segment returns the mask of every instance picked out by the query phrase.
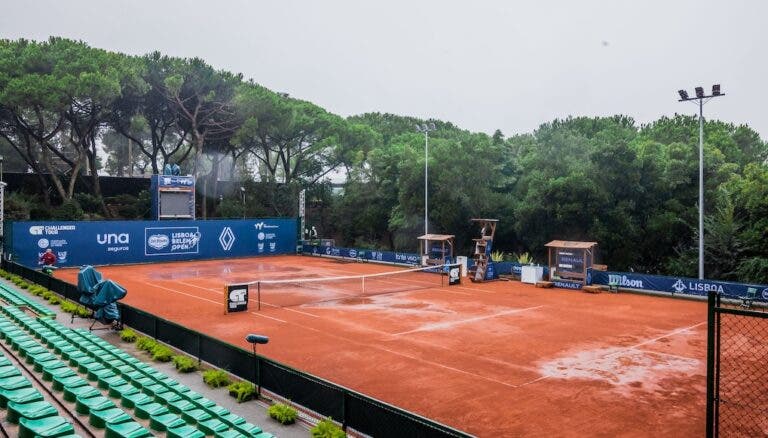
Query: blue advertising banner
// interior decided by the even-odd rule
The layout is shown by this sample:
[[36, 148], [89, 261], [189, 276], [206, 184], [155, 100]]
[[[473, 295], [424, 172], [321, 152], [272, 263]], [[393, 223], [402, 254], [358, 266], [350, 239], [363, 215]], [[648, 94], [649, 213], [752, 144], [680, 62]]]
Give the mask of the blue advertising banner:
[[29, 221], [11, 223], [12, 232], [11, 255], [16, 262], [32, 267], [40, 265], [39, 258], [48, 248], [57, 256], [57, 266], [103, 265], [237, 257], [261, 255], [294, 254], [296, 249], [296, 219], [284, 219], [148, 221], [37, 222]]
[[414, 253], [408, 253], [360, 249], [335, 247], [333, 246], [321, 246], [305, 244], [302, 248], [302, 252], [309, 255], [348, 258], [364, 261], [410, 265], [419, 265], [421, 261], [419, 255]]
[[711, 291], [716, 291], [730, 298], [739, 298], [747, 295], [750, 289], [757, 290], [756, 300], [768, 301], [768, 285], [744, 284], [710, 280], [701, 280], [682, 277], [672, 277], [620, 272], [592, 271], [592, 283], [606, 285], [613, 283], [620, 287], [643, 290], [657, 291], [698, 296], [706, 296]]

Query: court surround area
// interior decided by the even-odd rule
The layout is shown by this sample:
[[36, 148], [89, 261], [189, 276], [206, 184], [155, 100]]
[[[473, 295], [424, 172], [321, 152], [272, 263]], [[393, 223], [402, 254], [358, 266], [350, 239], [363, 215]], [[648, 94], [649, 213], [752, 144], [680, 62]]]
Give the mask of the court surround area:
[[[262, 292], [260, 312], [252, 295], [248, 312], [224, 314], [223, 284], [261, 280], [331, 277], [392, 271], [396, 267], [305, 256], [266, 257], [99, 267], [102, 273], [130, 290], [125, 303], [248, 349], [243, 337], [247, 332], [269, 335], [270, 343], [259, 347], [259, 354], [478, 436], [701, 436], [704, 432], [706, 356], [706, 303], [623, 293], [595, 295], [560, 289], [543, 289], [513, 281], [471, 283], [465, 279], [461, 286], [420, 285], [359, 297], [351, 290], [314, 290], [322, 299], [288, 299], [277, 290]], [[76, 284], [76, 269], [61, 269], [54, 275]]]

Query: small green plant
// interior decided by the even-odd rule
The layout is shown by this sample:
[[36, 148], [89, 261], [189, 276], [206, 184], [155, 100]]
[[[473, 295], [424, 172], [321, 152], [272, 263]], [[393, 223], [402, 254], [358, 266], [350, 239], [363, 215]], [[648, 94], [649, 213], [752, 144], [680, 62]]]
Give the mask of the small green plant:
[[57, 305], [61, 303], [63, 301], [59, 297], [55, 295], [51, 295], [48, 300], [50, 305]]
[[53, 296], [53, 292], [46, 290], [42, 292], [41, 295], [43, 299], [48, 300]]
[[38, 285], [32, 285], [28, 290], [30, 293], [36, 296], [40, 296], [45, 292], [48, 290], [42, 286]]
[[77, 316], [85, 318], [86, 317], [90, 317], [91, 313], [90, 310], [83, 306], [78, 306], [75, 313]]
[[158, 343], [151, 338], [142, 336], [137, 339], [136, 343], [136, 347], [140, 350], [150, 352], [154, 350]]
[[177, 370], [182, 373], [187, 373], [192, 372], [197, 370], [197, 362], [193, 359], [189, 357], [181, 355], [172, 356], [172, 360]]
[[120, 337], [122, 341], [131, 343], [135, 342], [138, 336], [137, 336], [136, 332], [130, 329], [124, 329], [120, 331]]
[[226, 386], [230, 384], [230, 380], [228, 374], [222, 370], [207, 370], [202, 373], [203, 377], [203, 381], [211, 388], [216, 388]]
[[296, 419], [298, 414], [296, 410], [290, 406], [280, 403], [278, 403], [273, 405], [268, 408], [268, 413], [270, 417], [285, 425], [294, 423]]
[[504, 253], [501, 251], [493, 251], [491, 254], [491, 260], [495, 262], [500, 262], [504, 261]]
[[346, 434], [340, 427], [336, 425], [330, 417], [322, 420], [314, 427], [310, 431], [312, 438], [345, 438]]
[[227, 388], [230, 396], [236, 398], [237, 402], [241, 403], [252, 399], [256, 391], [255, 385], [249, 382], [241, 381], [242, 382], [231, 383]]
[[64, 301], [61, 305], [61, 310], [66, 313], [76, 313], [77, 309], [78, 309], [78, 305], [70, 301]]
[[522, 265], [527, 265], [535, 263], [535, 262], [532, 256], [527, 252], [519, 254], [516, 254], [513, 256], [516, 261]]
[[170, 362], [173, 356], [173, 351], [169, 348], [163, 345], [157, 344], [151, 352], [153, 360], [161, 362]]

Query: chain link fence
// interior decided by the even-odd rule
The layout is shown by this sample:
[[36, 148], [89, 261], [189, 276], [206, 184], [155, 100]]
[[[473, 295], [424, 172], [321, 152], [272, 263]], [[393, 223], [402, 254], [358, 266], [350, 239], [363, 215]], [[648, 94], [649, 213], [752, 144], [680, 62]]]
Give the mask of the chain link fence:
[[747, 300], [722, 300], [719, 295], [714, 294], [710, 296], [709, 322], [707, 431], [709, 436], [744, 437], [768, 436], [768, 313], [764, 307], [757, 307]]

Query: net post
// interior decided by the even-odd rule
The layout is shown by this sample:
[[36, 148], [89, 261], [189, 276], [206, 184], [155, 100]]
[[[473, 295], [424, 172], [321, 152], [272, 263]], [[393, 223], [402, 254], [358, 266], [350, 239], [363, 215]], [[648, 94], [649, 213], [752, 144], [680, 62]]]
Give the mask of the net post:
[[259, 280], [257, 283], [257, 311], [260, 311], [261, 309], [261, 290], [260, 286], [261, 282]]
[[228, 311], [228, 286], [229, 285], [225, 284], [223, 290], [224, 309], [224, 313], [226, 316], [229, 312]]

